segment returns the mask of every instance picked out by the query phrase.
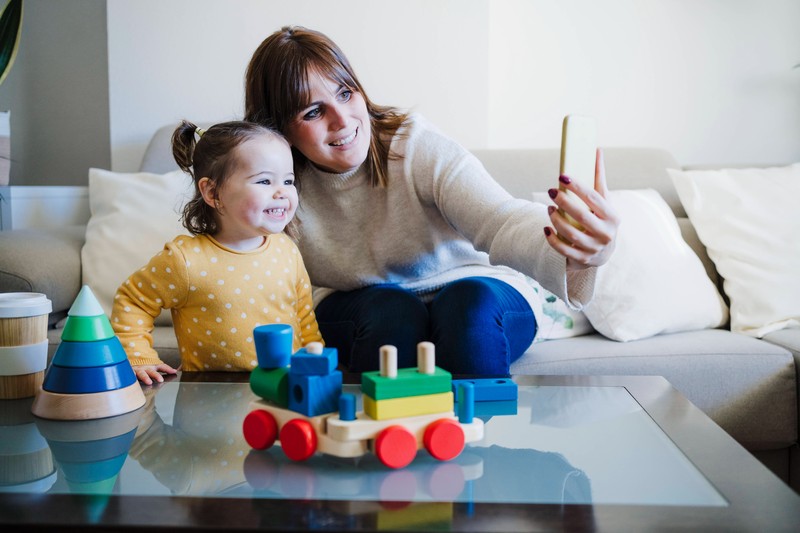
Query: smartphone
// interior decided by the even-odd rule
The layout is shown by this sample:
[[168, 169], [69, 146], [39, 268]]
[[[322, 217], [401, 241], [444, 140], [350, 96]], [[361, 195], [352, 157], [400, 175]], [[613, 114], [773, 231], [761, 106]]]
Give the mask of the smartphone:
[[[594, 118], [586, 116], [570, 114], [564, 118], [562, 128], [562, 136], [560, 160], [560, 175], [564, 175], [590, 189], [594, 188], [597, 142], [597, 126]], [[576, 227], [583, 229], [581, 225], [561, 210], [564, 216]], [[565, 194], [572, 194], [561, 184], [560, 189]]]

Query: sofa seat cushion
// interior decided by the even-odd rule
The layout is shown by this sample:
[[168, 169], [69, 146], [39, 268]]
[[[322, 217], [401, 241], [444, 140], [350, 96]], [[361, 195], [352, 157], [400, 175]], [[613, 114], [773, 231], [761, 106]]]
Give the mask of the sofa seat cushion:
[[793, 353], [798, 364], [800, 364], [800, 327], [793, 327], [780, 330], [770, 333], [763, 337], [763, 340], [778, 345], [787, 349]]
[[716, 329], [663, 335], [627, 343], [610, 342], [599, 334], [595, 334], [536, 344], [511, 366], [511, 374], [584, 375], [661, 375], [693, 403], [744, 446], [751, 450], [782, 448], [797, 441], [797, 398], [795, 366], [792, 354], [780, 346], [728, 331]]

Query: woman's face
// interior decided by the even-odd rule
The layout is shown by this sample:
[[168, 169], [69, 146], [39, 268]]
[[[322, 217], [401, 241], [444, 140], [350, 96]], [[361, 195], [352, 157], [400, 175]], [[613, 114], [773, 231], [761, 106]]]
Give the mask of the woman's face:
[[353, 91], [312, 70], [309, 74], [311, 101], [308, 107], [300, 111], [289, 124], [286, 133], [288, 141], [314, 164], [321, 169], [329, 172], [342, 173], [355, 169], [365, 161], [369, 150], [371, 130], [369, 117], [365, 101], [361, 94]]

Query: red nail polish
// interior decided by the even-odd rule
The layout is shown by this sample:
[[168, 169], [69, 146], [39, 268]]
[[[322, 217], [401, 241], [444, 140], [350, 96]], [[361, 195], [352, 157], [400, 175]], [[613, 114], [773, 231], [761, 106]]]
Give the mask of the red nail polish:
[[561, 175], [559, 178], [559, 181], [564, 184], [567, 185], [571, 183], [571, 179], [565, 175]]
[[544, 232], [546, 236], [546, 237], [550, 237], [552, 233], [552, 231], [550, 227], [544, 227]]
[[552, 188], [548, 190], [548, 193], [551, 198], [551, 199], [555, 199], [558, 193], [558, 190]]
[[550, 215], [551, 215], [556, 211], [556, 207], [551, 205], [547, 208], [549, 216]]

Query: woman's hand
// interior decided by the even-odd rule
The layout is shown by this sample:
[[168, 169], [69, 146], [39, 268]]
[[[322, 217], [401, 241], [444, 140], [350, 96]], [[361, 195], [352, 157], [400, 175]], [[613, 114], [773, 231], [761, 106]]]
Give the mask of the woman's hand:
[[[545, 226], [544, 231], [549, 244], [567, 259], [567, 271], [581, 270], [593, 266], [599, 266], [607, 262], [614, 250], [617, 231], [620, 222], [618, 214], [613, 207], [606, 199], [608, 192], [606, 181], [602, 150], [597, 149], [594, 190], [590, 190], [565, 176], [559, 177], [559, 183], [575, 195], [560, 194], [558, 189], [549, 189], [549, 194], [558, 208], [551, 206], [548, 209], [553, 228]], [[573, 226], [561, 212], [561, 210], [581, 225], [583, 230]]]
[[166, 364], [162, 363], [157, 365], [138, 365], [132, 367], [137, 378], [140, 381], [145, 385], [152, 385], [154, 380], [160, 383], [164, 381], [164, 377], [160, 373], [171, 374], [176, 374], [177, 370]]

